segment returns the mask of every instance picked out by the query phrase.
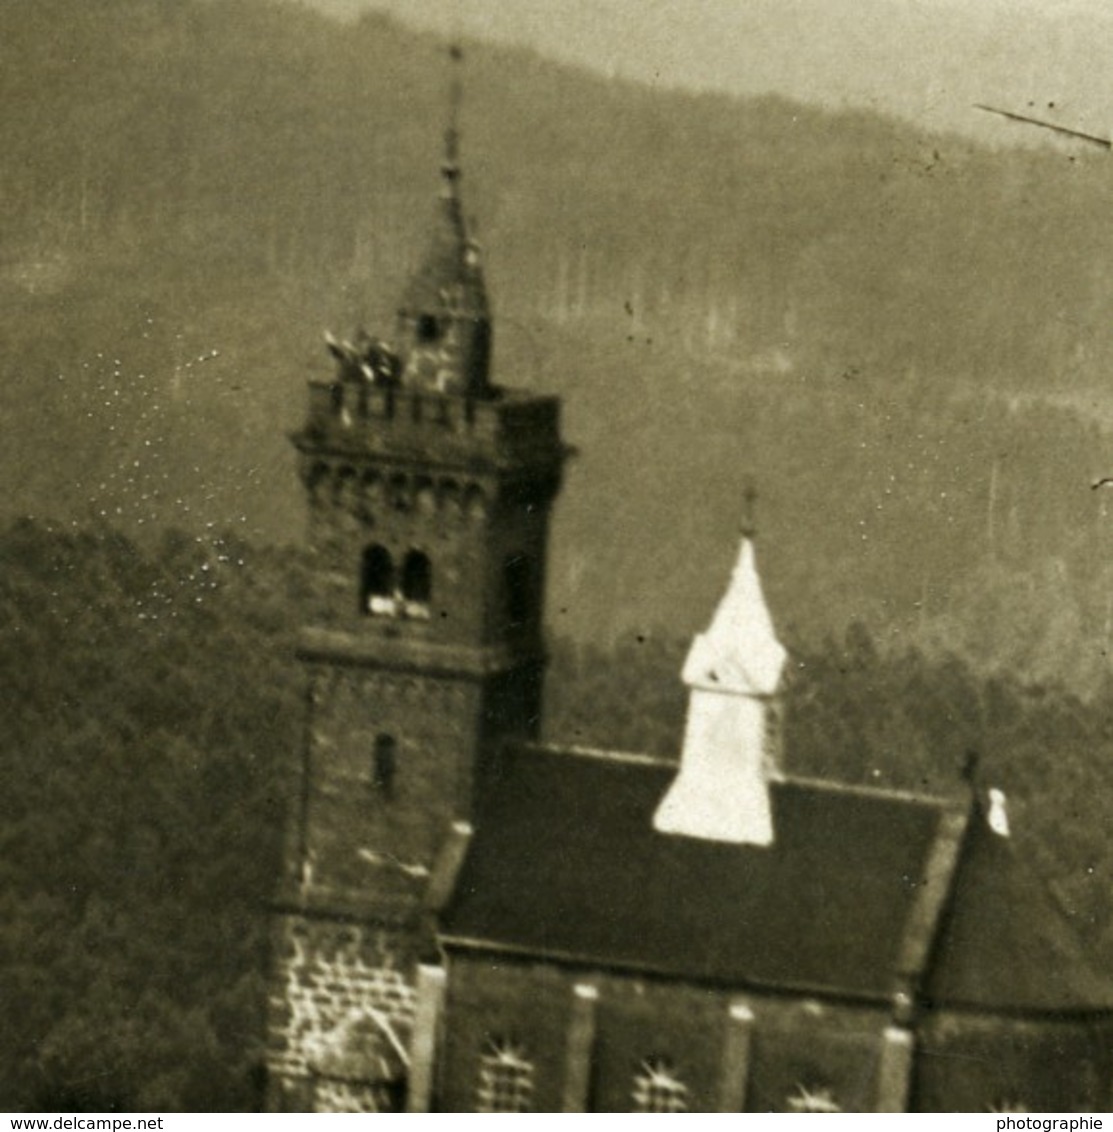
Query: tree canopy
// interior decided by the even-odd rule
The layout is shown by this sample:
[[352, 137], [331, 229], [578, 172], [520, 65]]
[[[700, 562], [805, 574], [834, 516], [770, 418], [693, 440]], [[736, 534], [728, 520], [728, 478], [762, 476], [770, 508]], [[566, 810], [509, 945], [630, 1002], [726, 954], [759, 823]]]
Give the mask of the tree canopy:
[[[62, 529], [24, 520], [0, 531], [0, 676], [5, 686], [0, 751], [7, 772], [1, 801], [0, 988], [8, 1018], [0, 1044], [0, 1099], [11, 1110], [239, 1110], [258, 1105], [267, 971], [268, 900], [278, 884], [287, 800], [295, 790], [303, 692], [292, 645], [309, 578], [302, 558], [214, 533], [203, 539], [172, 532], [149, 550], [108, 529]], [[969, 750], [981, 753], [984, 780], [1008, 791], [1015, 835], [1100, 958], [1113, 958], [1108, 902], [1113, 846], [1101, 806], [1113, 756], [1113, 684], [1086, 701], [1060, 686], [1026, 687], [1010, 677], [982, 676], [959, 658], [886, 654], [860, 625], [814, 649], [794, 644], [787, 721], [788, 766], [792, 772], [945, 793], [964, 788], [957, 773]], [[657, 632], [613, 649], [557, 639], [546, 698], [545, 737], [555, 742], [678, 756], [685, 703], [679, 672], [687, 643]]]

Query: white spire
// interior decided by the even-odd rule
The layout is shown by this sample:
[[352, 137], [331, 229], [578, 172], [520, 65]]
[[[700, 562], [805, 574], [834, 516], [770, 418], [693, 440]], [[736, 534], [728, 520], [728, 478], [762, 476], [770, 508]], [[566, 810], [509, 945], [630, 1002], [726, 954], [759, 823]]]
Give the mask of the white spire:
[[757, 572], [753, 542], [747, 536], [742, 543], [727, 592], [721, 600], [708, 630], [696, 637], [690, 650], [681, 677], [688, 686], [749, 695], [771, 695], [778, 689], [787, 654], [776, 636]]
[[680, 771], [654, 816], [654, 827], [661, 832], [728, 842], [769, 845], [774, 835], [768, 784], [770, 776], [777, 773], [776, 756], [779, 745], [779, 712], [776, 700], [787, 655], [775, 633], [757, 573], [753, 545], [748, 537], [743, 540], [731, 581], [707, 631], [695, 637], [683, 670], [683, 679], [691, 690]]

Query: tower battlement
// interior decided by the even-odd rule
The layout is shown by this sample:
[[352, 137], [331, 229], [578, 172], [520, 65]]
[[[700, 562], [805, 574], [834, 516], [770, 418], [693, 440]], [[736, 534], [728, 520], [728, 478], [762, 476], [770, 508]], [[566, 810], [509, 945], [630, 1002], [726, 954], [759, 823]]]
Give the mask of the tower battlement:
[[[523, 391], [504, 390], [497, 400], [473, 398], [420, 389], [338, 380], [310, 380], [307, 421], [293, 441], [308, 461], [302, 477], [323, 473], [332, 463], [341, 464], [345, 455], [406, 458], [473, 465], [477, 460], [495, 466], [549, 462], [563, 451], [560, 436], [560, 406], [558, 397], [534, 395]], [[317, 461], [324, 456], [324, 465], [318, 468]]]

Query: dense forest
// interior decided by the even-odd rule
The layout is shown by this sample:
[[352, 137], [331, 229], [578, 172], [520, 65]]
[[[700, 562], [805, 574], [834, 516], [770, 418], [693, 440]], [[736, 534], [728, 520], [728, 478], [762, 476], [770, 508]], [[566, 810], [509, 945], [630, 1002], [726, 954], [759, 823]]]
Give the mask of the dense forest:
[[[475, 44], [468, 47], [463, 125], [467, 201], [487, 251], [499, 380], [562, 393], [569, 440], [579, 448], [557, 516], [550, 589], [560, 632], [609, 645], [655, 629], [694, 630], [732, 556], [743, 486], [754, 479], [773, 604], [813, 642], [862, 619], [885, 646], [960, 644], [973, 662], [1033, 679], [1103, 680], [1110, 627], [1106, 512], [1087, 484], [1110, 469], [1108, 359], [1113, 356], [1112, 181], [1104, 161], [1082, 153], [991, 150], [867, 113], [823, 111], [771, 97], [743, 100], [651, 90], [554, 65], [527, 53]], [[302, 414], [304, 378], [327, 367], [320, 331], [385, 330], [431, 214], [447, 85], [442, 43], [373, 14], [345, 26], [293, 5], [259, 0], [105, 0], [94, 8], [69, 0], [18, 1], [0, 9], [0, 75], [3, 214], [0, 218], [0, 407], [11, 427], [0, 457], [8, 516], [110, 521], [131, 535], [228, 524], [267, 543], [296, 538], [301, 512], [286, 435]]]
[[[248, 1110], [259, 1102], [268, 930], [265, 903], [277, 884], [286, 799], [293, 788], [303, 693], [292, 642], [309, 577], [301, 556], [253, 546], [230, 534], [192, 536], [169, 530], [149, 551], [120, 534], [56, 528], [22, 519], [0, 532], [0, 674], [5, 689], [0, 730], [6, 786], [0, 799], [0, 993], [7, 1019], [0, 1042], [0, 1106], [17, 1110]], [[1100, 959], [1113, 962], [1113, 932], [1107, 892], [1113, 880], [1113, 836], [1104, 815], [1103, 791], [1113, 776], [1113, 684], [1086, 702], [1062, 689], [1033, 690], [1006, 678], [980, 676], [956, 656], [934, 661], [915, 651], [885, 657], [861, 624], [813, 649], [794, 641], [787, 742], [792, 771], [946, 793], [962, 788], [958, 771], [971, 750], [980, 753], [984, 780], [1008, 790], [1014, 835]], [[679, 676], [685, 641], [636, 637], [613, 650], [556, 639], [546, 705], [545, 735], [558, 742], [677, 755], [686, 700]]]
[[[1113, 518], [1090, 480], [1113, 471], [1105, 371], [1113, 352], [1113, 176], [1082, 153], [995, 151], [869, 114], [646, 90], [479, 44], [469, 45], [464, 113], [465, 192], [487, 252], [499, 381], [560, 392], [576, 457], [557, 508], [548, 612], [554, 642], [545, 731], [554, 740], [675, 754], [685, 701], [677, 676], [689, 632], [705, 622], [729, 573], [745, 484], [759, 487], [760, 561], [770, 603], [793, 657], [788, 746], [795, 771], [950, 791], [968, 751], [1009, 794], [1016, 836], [1103, 962], [1113, 961], [1113, 846], [1101, 802], [1113, 765]], [[445, 94], [443, 44], [374, 15], [344, 27], [294, 5], [253, 0], [12, 0], [0, 6], [0, 409], [8, 426], [0, 464], [7, 488], [0, 510], [0, 735], [6, 787], [0, 800], [0, 992], [8, 1023], [0, 1040], [0, 1106], [12, 1108], [239, 1109], [257, 1102], [266, 943], [265, 900], [274, 882], [302, 696], [290, 645], [308, 583], [298, 540], [303, 507], [285, 434], [300, 422], [306, 376], [326, 371], [320, 330], [386, 329], [432, 208]]]

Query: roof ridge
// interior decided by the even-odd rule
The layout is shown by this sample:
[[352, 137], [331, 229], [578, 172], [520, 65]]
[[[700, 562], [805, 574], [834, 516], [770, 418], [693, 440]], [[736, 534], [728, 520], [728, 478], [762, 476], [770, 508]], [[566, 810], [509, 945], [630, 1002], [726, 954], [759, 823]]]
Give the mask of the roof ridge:
[[803, 786], [813, 790], [869, 796], [884, 799], [912, 802], [945, 810], [965, 809], [967, 804], [964, 796], [920, 793], [912, 790], [890, 787], [875, 786], [867, 783], [852, 783], [810, 776], [787, 773], [780, 776], [774, 783]]
[[568, 756], [593, 759], [627, 765], [656, 766], [677, 771], [679, 764], [676, 759], [636, 752], [619, 751], [573, 744], [557, 744], [527, 741], [513, 744], [515, 748], [537, 754], [548, 754], [564, 757]]

